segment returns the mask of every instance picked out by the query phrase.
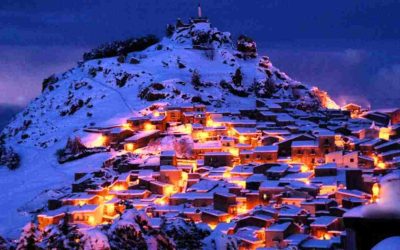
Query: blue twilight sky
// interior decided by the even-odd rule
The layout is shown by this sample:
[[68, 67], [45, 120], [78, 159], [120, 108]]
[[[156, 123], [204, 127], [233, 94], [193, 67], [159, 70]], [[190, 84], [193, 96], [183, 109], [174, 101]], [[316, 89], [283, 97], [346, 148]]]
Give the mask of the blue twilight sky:
[[[400, 30], [398, 26], [400, 22], [400, 0], [246, 0], [201, 0], [204, 15], [209, 17], [213, 25], [224, 31], [229, 31], [236, 37], [243, 33], [255, 38], [262, 53], [269, 55], [274, 64], [297, 80], [326, 89], [340, 103], [355, 101], [375, 107], [400, 106]], [[41, 80], [54, 72], [62, 72], [74, 66], [84, 51], [104, 42], [152, 33], [162, 37], [166, 23], [173, 23], [178, 16], [185, 19], [196, 14], [196, 7], [199, 1], [187, 0], [75, 0], [71, 1], [59, 0], [0, 0], [0, 103], [24, 105], [40, 93]]]

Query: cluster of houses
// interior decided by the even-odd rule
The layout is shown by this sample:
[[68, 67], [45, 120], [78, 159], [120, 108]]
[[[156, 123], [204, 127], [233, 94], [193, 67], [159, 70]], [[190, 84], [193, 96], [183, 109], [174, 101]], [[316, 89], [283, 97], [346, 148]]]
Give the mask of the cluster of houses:
[[[104, 223], [110, 223], [130, 207], [145, 211], [153, 219], [149, 226], [155, 228], [161, 227], [159, 218], [166, 216], [183, 216], [197, 223], [207, 223], [212, 229], [236, 238], [241, 249], [252, 249], [274, 247], [295, 247], [303, 249], [345, 249], [347, 237], [343, 214], [352, 208], [379, 201], [379, 178], [400, 166], [400, 110], [363, 111], [358, 105], [350, 104], [339, 110], [327, 109], [309, 112], [293, 108], [288, 101], [277, 100], [269, 102], [257, 101], [257, 108], [245, 110], [218, 112], [207, 111], [205, 105], [178, 106], [152, 105], [137, 116], [127, 119], [124, 124], [106, 128], [89, 128], [87, 132], [98, 133], [105, 145], [121, 153], [103, 163], [101, 170], [91, 173], [76, 173], [71, 194], [62, 199], [49, 201], [48, 210], [37, 216], [40, 228], [57, 223], [68, 215], [70, 223], [82, 223], [94, 226]], [[148, 145], [160, 141], [165, 137], [190, 138], [179, 150], [186, 150], [185, 154], [167, 145], [160, 145], [160, 150], [145, 150]]]

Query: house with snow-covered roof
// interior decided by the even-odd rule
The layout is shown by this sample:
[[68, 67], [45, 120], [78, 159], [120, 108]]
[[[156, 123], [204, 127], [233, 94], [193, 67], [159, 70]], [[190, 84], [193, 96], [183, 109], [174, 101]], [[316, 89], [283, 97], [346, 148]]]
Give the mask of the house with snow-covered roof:
[[124, 149], [127, 151], [133, 151], [139, 148], [145, 147], [150, 141], [155, 139], [159, 137], [160, 131], [158, 130], [143, 130], [145, 131], [140, 131], [135, 134], [132, 136], [124, 140]]
[[299, 134], [297, 135], [293, 135], [289, 136], [282, 141], [281, 141], [277, 144], [279, 149], [278, 154], [279, 152], [279, 156], [290, 156], [292, 151], [292, 143], [295, 141], [314, 141], [315, 139], [315, 137], [311, 135], [307, 134]]
[[302, 163], [306, 165], [311, 169], [319, 162], [321, 158], [321, 154], [320, 149], [316, 141], [311, 140], [308, 140], [304, 141], [293, 141], [291, 147], [291, 158], [293, 162]]
[[242, 164], [253, 163], [272, 163], [277, 162], [278, 156], [278, 146], [275, 146], [272, 145], [268, 146], [258, 146], [256, 147], [252, 150], [245, 150], [241, 151], [239, 155], [240, 157], [240, 161]]
[[265, 246], [268, 247], [274, 247], [278, 245], [286, 238], [293, 234], [301, 233], [300, 232], [300, 227], [297, 225], [291, 222], [284, 222], [282, 223], [276, 223], [272, 225], [265, 230]]

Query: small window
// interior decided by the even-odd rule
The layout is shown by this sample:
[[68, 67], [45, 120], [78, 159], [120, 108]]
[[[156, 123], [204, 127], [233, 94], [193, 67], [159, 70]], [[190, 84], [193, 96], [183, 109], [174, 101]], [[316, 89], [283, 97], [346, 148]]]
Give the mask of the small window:
[[351, 157], [350, 162], [353, 163], [354, 161], [353, 157], [352, 159]]

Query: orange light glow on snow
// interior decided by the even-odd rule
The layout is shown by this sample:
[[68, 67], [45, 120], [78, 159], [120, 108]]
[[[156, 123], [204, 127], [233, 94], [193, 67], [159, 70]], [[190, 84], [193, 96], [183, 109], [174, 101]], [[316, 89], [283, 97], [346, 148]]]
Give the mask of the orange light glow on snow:
[[387, 168], [386, 167], [386, 164], [384, 162], [380, 162], [377, 164], [378, 168], [383, 169]]
[[114, 185], [112, 188], [113, 191], [121, 191], [127, 189], [122, 185]]
[[134, 144], [133, 143], [130, 143], [126, 144], [126, 150], [129, 151], [133, 151], [134, 149]]
[[223, 178], [230, 178], [231, 176], [231, 174], [227, 172], [226, 172], [224, 173], [223, 174]]
[[150, 123], [146, 123], [144, 126], [144, 130], [149, 131], [156, 129], [155, 128], [155, 126]]
[[94, 216], [89, 216], [88, 221], [89, 224], [93, 226], [95, 226], [96, 225]]
[[122, 125], [123, 129], [128, 130], [132, 129], [131, 128], [129, 124], [127, 123], [125, 123]]
[[244, 214], [248, 212], [248, 210], [246, 204], [242, 204], [238, 206], [237, 209], [237, 213], [240, 214]]
[[390, 140], [390, 136], [392, 135], [392, 131], [391, 128], [380, 128], [379, 133], [379, 138], [382, 139], [386, 140]]
[[234, 156], [236, 157], [239, 156], [239, 149], [237, 148], [229, 148], [229, 153], [230, 153]]
[[105, 146], [105, 144], [107, 139], [108, 138], [100, 134], [95, 134], [97, 135], [91, 135], [88, 141], [88, 143], [84, 143], [88, 145], [86, 146], [93, 147], [98, 147]]
[[204, 140], [208, 138], [208, 133], [203, 131], [197, 133], [197, 138], [201, 140]]
[[303, 164], [302, 166], [301, 164], [301, 172], [305, 172], [309, 171], [309, 167], [308, 166]]
[[375, 183], [372, 188], [372, 193], [374, 197], [379, 197], [380, 191], [380, 187], [378, 183]]
[[240, 143], [244, 144], [246, 140], [246, 137], [242, 135], [240, 135], [238, 139], [239, 139], [239, 143]]
[[166, 186], [164, 190], [164, 195], [166, 196], [170, 196], [175, 193], [175, 190], [173, 186], [171, 185], [167, 186]]
[[206, 126], [209, 127], [217, 127], [221, 126], [221, 123], [213, 121], [211, 118], [208, 118], [206, 121]]

